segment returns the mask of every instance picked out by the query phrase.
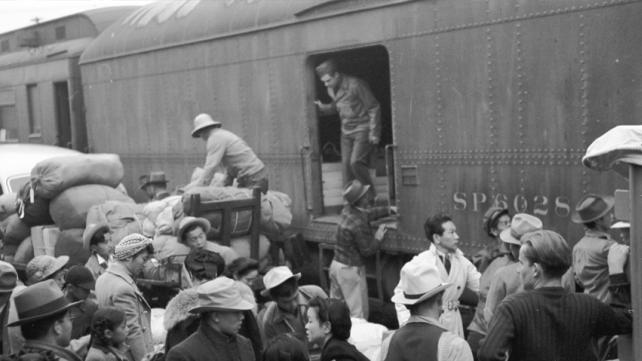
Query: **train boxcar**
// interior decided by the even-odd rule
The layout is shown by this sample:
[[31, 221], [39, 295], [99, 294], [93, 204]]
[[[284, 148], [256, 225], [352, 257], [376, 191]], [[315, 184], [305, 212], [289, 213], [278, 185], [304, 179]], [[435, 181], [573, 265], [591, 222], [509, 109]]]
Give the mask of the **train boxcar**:
[[86, 151], [87, 141], [82, 90], [78, 60], [83, 50], [96, 36], [116, 19], [135, 9], [135, 7], [115, 7], [87, 11], [8, 32], [0, 35], [0, 141], [13, 141], [52, 144]]
[[426, 248], [422, 225], [426, 217], [441, 210], [452, 214], [460, 232], [462, 249], [469, 254], [482, 246], [481, 214], [495, 202], [515, 212], [530, 212], [542, 218], [546, 226], [565, 234], [572, 244], [580, 237], [581, 227], [571, 224], [569, 215], [575, 203], [587, 192], [611, 193], [624, 184], [614, 176], [583, 169], [579, 160], [589, 142], [616, 124], [638, 122], [642, 109], [640, 101], [641, 37], [642, 2], [627, 0], [568, 0], [546, 1], [506, 0], [473, 1], [465, 0], [364, 0], [190, 1], [152, 3], [112, 26], [93, 42], [82, 55], [81, 66], [91, 147], [99, 152], [118, 152], [126, 163], [131, 187], [137, 175], [153, 168], [164, 169], [175, 184], [187, 183], [191, 168], [204, 162], [203, 145], [190, 137], [191, 121], [197, 113], [209, 112], [231, 130], [243, 136], [269, 166], [271, 187], [292, 195], [295, 227], [311, 242], [333, 243], [341, 186], [337, 171], [338, 119], [318, 116], [313, 100], [327, 100], [323, 85], [315, 78], [314, 65], [334, 57], [345, 72], [367, 80], [383, 107], [384, 141], [373, 160], [379, 196], [397, 204], [400, 216], [395, 228], [386, 235], [383, 248], [394, 269], [399, 258]]

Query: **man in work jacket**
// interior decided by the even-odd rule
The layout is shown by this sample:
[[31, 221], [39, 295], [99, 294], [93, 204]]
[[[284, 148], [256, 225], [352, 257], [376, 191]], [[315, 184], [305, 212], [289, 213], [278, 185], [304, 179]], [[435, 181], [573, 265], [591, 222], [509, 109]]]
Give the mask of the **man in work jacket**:
[[[459, 239], [454, 222], [449, 216], [440, 214], [427, 219], [424, 225], [426, 235], [431, 244], [429, 249], [417, 255], [412, 259], [435, 264], [443, 281], [454, 285], [444, 291], [443, 302], [443, 313], [439, 320], [445, 328], [459, 336], [464, 338], [464, 331], [459, 306], [459, 299], [466, 287], [475, 293], [479, 293], [481, 275], [474, 266], [457, 247]], [[397, 315], [400, 326], [406, 323], [410, 315], [408, 309], [402, 304], [396, 304]], [[394, 291], [395, 295], [402, 293], [401, 284], [398, 284]]]
[[221, 128], [222, 122], [213, 120], [209, 114], [198, 114], [194, 120], [194, 128], [192, 132], [192, 137], [201, 139], [206, 142], [207, 155], [202, 174], [193, 186], [209, 186], [212, 181], [217, 170], [225, 169], [227, 173], [225, 185], [232, 185], [235, 178], [240, 188], [260, 188], [263, 193], [267, 192], [268, 186], [267, 171], [264, 164], [242, 138], [231, 132]]
[[608, 234], [613, 218], [614, 197], [589, 194], [579, 201], [574, 211], [571, 215], [571, 219], [574, 223], [583, 224], [586, 229], [584, 237], [573, 247], [573, 268], [576, 282], [584, 289], [584, 293], [592, 295], [602, 302], [610, 303], [610, 296], [608, 291], [609, 281], [608, 264], [607, 260], [609, 249], [615, 242]]
[[151, 308], [138, 288], [134, 279], [142, 273], [145, 264], [153, 253], [152, 240], [135, 233], [125, 237], [116, 245], [114, 256], [115, 262], [111, 263], [105, 273], [100, 276], [96, 282], [96, 296], [100, 307], [116, 307], [124, 311], [126, 316], [127, 334], [126, 342], [129, 346], [128, 356], [131, 361], [140, 361], [148, 352], [152, 351], [153, 345], [151, 330]]
[[359, 180], [353, 180], [346, 188], [343, 194], [346, 204], [342, 211], [341, 220], [337, 229], [334, 257], [329, 269], [330, 287], [330, 298], [344, 299], [350, 310], [351, 317], [367, 319], [369, 314], [368, 293], [364, 258], [375, 254], [379, 248], [380, 243], [374, 236], [369, 222], [377, 218], [389, 215], [391, 210], [389, 207], [379, 207], [373, 208], [369, 207], [371, 200], [370, 185], [363, 185]]
[[315, 103], [322, 114], [330, 114], [337, 113], [341, 119], [341, 147], [343, 183], [347, 185], [352, 179], [357, 179], [366, 185], [371, 185], [370, 192], [374, 196], [375, 192], [369, 170], [369, 161], [371, 153], [380, 140], [381, 122], [380, 105], [365, 82], [360, 79], [339, 72], [335, 61], [331, 59], [322, 63], [316, 67], [317, 74], [326, 87], [329, 95], [333, 102], [329, 104], [324, 104], [317, 100]]

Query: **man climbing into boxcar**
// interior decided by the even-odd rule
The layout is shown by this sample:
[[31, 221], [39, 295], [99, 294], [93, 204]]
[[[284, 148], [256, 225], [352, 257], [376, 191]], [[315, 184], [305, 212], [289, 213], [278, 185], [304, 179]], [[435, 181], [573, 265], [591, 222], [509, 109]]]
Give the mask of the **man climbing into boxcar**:
[[357, 179], [366, 185], [370, 185], [370, 192], [374, 196], [375, 192], [369, 170], [369, 159], [371, 153], [380, 140], [381, 126], [381, 116], [380, 105], [365, 82], [358, 78], [339, 72], [336, 62], [331, 59], [323, 62], [316, 67], [317, 74], [326, 87], [332, 103], [324, 104], [318, 100], [314, 102], [322, 114], [330, 114], [337, 113], [341, 119], [341, 147], [343, 182], [347, 185], [352, 179]]
[[347, 303], [352, 317], [367, 319], [369, 314], [368, 291], [366, 278], [365, 257], [372, 256], [379, 250], [380, 242], [374, 237], [369, 221], [394, 213], [395, 209], [390, 207], [370, 207], [371, 197], [369, 190], [370, 186], [362, 184], [359, 180], [353, 180], [345, 189], [343, 194], [346, 204], [342, 210], [341, 219], [337, 229], [334, 257], [329, 269], [330, 287], [330, 297], [342, 299]]
[[194, 119], [194, 128], [191, 134], [195, 138], [200, 138], [206, 142], [207, 155], [202, 174], [191, 186], [209, 186], [213, 179], [216, 172], [225, 169], [227, 175], [225, 182], [226, 186], [233, 184], [235, 178], [239, 188], [259, 188], [265, 193], [268, 189], [267, 171], [264, 164], [244, 140], [235, 134], [222, 128], [222, 123], [217, 120], [213, 120], [211, 116], [205, 113], [197, 115]]

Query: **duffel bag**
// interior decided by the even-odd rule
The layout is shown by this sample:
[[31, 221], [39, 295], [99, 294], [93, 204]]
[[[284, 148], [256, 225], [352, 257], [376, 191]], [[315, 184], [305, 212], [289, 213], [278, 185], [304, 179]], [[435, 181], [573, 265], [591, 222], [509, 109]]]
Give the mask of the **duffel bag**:
[[123, 166], [118, 155], [114, 154], [84, 154], [80, 155], [55, 157], [40, 162], [31, 170], [31, 181], [36, 194], [47, 199], [52, 199], [67, 189], [78, 185], [97, 184], [109, 186], [113, 188], [117, 187], [122, 180], [124, 173]]
[[16, 205], [17, 199], [17, 193], [7, 193], [0, 195], [0, 220], [6, 219], [10, 215], [16, 213], [17, 203]]
[[89, 210], [92, 206], [101, 204], [111, 200], [131, 203], [135, 203], [134, 200], [111, 187], [103, 185], [94, 185], [84, 185], [72, 187], [63, 192], [51, 201], [50, 206], [50, 214], [56, 225], [62, 230], [76, 228], [84, 228]]
[[84, 229], [80, 228], [76, 228], [74, 229], [67, 229], [62, 231], [57, 242], [56, 243], [54, 251], [54, 256], [57, 257], [63, 255], [67, 255], [70, 259], [68, 265], [84, 265], [87, 261], [90, 255], [90, 251], [83, 247], [83, 241], [82, 237]]
[[31, 237], [26, 237], [20, 244], [15, 252], [13, 262], [26, 265], [30, 260], [34, 258], [34, 249]]
[[24, 239], [30, 236], [31, 231], [30, 227], [23, 222], [16, 213], [7, 218], [6, 223], [6, 228], [4, 234], [3, 242], [5, 246], [14, 246], [16, 247], [21, 244]]
[[141, 233], [143, 229], [139, 220], [142, 216], [143, 205], [129, 202], [109, 200], [101, 204], [91, 206], [87, 215], [86, 224], [98, 224], [103, 223], [108, 225], [111, 233], [111, 242], [115, 245], [125, 236], [132, 233]]
[[31, 227], [36, 226], [54, 224], [49, 212], [49, 205], [50, 201], [34, 193], [30, 182], [26, 182], [18, 195], [17, 210], [18, 215], [24, 223]]

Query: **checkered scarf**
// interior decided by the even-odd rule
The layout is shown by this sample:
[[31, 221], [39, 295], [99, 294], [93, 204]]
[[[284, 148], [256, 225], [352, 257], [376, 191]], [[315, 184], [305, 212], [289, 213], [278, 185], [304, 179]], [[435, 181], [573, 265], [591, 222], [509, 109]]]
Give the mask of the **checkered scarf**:
[[133, 233], [124, 237], [116, 246], [115, 249], [114, 258], [119, 261], [124, 260], [138, 253], [149, 245], [152, 244], [152, 240], [142, 235], [137, 233]]

